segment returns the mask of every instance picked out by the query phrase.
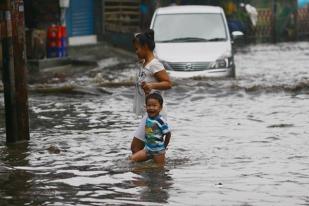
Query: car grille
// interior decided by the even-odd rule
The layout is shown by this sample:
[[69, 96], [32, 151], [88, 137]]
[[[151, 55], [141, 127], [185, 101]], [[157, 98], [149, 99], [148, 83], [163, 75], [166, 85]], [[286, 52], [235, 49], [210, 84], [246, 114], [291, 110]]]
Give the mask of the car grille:
[[211, 63], [209, 62], [192, 62], [188, 63], [184, 62], [176, 62], [178, 63], [172, 62], [174, 63], [168, 62], [168, 64], [171, 68], [172, 70], [177, 71], [200, 71], [210, 69]]

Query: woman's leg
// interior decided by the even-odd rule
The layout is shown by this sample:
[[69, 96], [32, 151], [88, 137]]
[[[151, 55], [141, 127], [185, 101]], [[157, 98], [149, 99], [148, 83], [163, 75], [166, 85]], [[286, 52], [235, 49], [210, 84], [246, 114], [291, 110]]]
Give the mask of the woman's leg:
[[148, 160], [148, 158], [146, 150], [143, 149], [133, 154], [130, 158], [130, 160], [134, 161], [135, 162], [139, 162]]
[[158, 164], [159, 165], [163, 166], [165, 163], [165, 153], [161, 153], [163, 154], [154, 155], [153, 158], [154, 162]]
[[134, 137], [131, 143], [131, 148], [132, 154], [134, 154], [139, 151], [143, 149], [145, 144], [144, 145], [144, 141], [141, 140], [135, 137]]
[[131, 143], [131, 148], [132, 154], [133, 154], [143, 149], [144, 148], [145, 136], [145, 125], [147, 117], [147, 115], [144, 115], [144, 116], [140, 122], [138, 127], [134, 133], [134, 137]]

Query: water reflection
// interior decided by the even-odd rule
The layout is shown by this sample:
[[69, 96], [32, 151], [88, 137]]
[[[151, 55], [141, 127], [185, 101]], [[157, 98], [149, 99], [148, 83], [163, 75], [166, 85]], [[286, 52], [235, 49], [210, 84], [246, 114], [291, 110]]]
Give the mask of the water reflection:
[[153, 165], [154, 166], [142, 167], [143, 166], [136, 167], [131, 171], [134, 173], [139, 175], [132, 180], [132, 181], [135, 186], [143, 189], [140, 192], [140, 196], [138, 199], [143, 202], [169, 203], [168, 202], [169, 196], [169, 190], [172, 186], [173, 182], [172, 178], [167, 169]]
[[3, 135], [5, 131], [4, 132], [5, 124], [5, 120], [4, 105], [4, 101], [3, 97], [4, 98], [2, 94], [0, 94], [0, 145], [3, 145], [1, 144], [3, 140], [2, 135]]
[[28, 143], [21, 143], [17, 144], [14, 144], [6, 146], [0, 146], [0, 183], [1, 187], [0, 192], [0, 199], [1, 205], [22, 205], [26, 203], [34, 203], [32, 197], [31, 191], [33, 179], [34, 176], [30, 172], [22, 170], [16, 170], [14, 167], [18, 165], [27, 166], [29, 165], [28, 156], [29, 154]]

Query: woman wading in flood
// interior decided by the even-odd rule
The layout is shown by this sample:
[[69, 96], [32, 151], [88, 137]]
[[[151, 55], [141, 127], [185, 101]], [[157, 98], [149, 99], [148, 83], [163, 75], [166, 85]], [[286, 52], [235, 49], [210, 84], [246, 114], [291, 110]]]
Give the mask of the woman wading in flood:
[[[145, 97], [149, 94], [155, 92], [159, 92], [163, 97], [163, 90], [171, 89], [172, 85], [170, 79], [163, 65], [159, 60], [155, 58], [153, 51], [155, 47], [154, 36], [154, 31], [150, 29], [143, 33], [135, 34], [133, 41], [133, 45], [138, 58], [140, 63], [140, 66], [135, 89], [134, 108], [133, 107], [134, 112], [138, 115], [144, 115], [138, 127], [134, 133], [133, 139], [131, 143], [131, 150], [133, 154], [143, 149], [145, 145], [145, 123], [148, 115], [147, 115], [145, 107]], [[165, 115], [164, 110], [161, 114]], [[166, 109], [166, 106], [162, 107]]]

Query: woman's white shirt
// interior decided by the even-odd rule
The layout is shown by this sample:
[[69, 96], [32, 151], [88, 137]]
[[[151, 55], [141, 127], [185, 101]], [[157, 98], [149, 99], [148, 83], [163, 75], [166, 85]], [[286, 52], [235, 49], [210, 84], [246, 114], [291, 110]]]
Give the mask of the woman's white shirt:
[[[148, 64], [143, 67], [143, 64], [139, 64], [139, 68], [138, 70], [136, 83], [135, 90], [135, 94], [133, 107], [133, 111], [136, 115], [141, 116], [139, 115], [144, 115], [146, 111], [145, 108], [145, 94], [143, 89], [141, 86], [143, 82], [148, 83], [158, 82], [159, 81], [155, 78], [154, 74], [165, 69], [163, 65], [158, 59], [154, 58]], [[159, 90], [152, 90], [151, 93], [156, 91], [160, 93], [163, 97], [163, 91]]]

